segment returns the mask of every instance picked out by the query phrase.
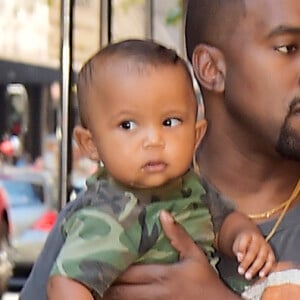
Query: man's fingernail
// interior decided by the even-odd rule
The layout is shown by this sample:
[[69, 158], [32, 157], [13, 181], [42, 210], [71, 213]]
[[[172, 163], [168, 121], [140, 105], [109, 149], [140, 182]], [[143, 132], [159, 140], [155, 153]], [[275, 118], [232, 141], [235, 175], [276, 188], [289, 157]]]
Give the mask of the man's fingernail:
[[166, 221], [171, 222], [173, 222], [173, 218], [171, 217], [169, 213], [164, 210], [163, 209], [160, 213], [161, 217]]

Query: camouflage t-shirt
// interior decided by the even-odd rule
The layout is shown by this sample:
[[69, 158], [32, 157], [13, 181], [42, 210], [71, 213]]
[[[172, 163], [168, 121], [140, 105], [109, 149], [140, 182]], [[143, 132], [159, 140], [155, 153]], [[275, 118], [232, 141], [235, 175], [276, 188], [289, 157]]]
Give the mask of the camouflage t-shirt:
[[[65, 242], [52, 269], [51, 275], [57, 274], [71, 278], [82, 283], [89, 288], [96, 299], [100, 298], [118, 276], [129, 266], [134, 263], [170, 263], [178, 261], [178, 254], [172, 247], [163, 233], [159, 219], [159, 213], [162, 209], [168, 210], [185, 229], [198, 245], [203, 249], [211, 263], [215, 262], [213, 256], [214, 228], [220, 225], [213, 225], [207, 203], [211, 201], [200, 183], [198, 176], [190, 170], [182, 179], [177, 182], [153, 190], [131, 190], [115, 183], [104, 176], [100, 176], [95, 183], [90, 185], [84, 196], [81, 206], [68, 213], [62, 226], [62, 230], [65, 237]], [[223, 212], [224, 216], [233, 210], [229, 209]]]

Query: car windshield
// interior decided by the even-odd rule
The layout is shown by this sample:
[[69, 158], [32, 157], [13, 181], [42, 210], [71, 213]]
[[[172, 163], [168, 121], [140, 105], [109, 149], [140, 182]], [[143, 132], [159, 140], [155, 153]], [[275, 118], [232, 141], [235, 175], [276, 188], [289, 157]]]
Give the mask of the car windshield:
[[43, 202], [43, 198], [42, 187], [41, 185], [35, 184], [29, 182], [18, 180], [0, 180], [0, 184], [5, 190], [8, 196], [10, 205], [14, 207], [14, 206], [33, 205], [39, 203], [39, 204]]

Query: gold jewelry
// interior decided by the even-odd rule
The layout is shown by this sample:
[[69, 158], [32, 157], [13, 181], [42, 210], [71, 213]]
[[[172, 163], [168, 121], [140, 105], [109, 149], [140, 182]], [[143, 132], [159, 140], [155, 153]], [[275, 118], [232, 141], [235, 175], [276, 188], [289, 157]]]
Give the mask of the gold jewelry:
[[274, 225], [272, 229], [269, 233], [267, 237], [264, 239], [268, 242], [272, 237], [276, 231], [280, 224], [293, 201], [296, 199], [300, 192], [300, 179], [299, 179], [295, 187], [286, 204], [281, 214]]
[[[296, 185], [289, 198], [279, 206], [276, 207], [264, 213], [255, 215], [255, 219], [257, 215], [261, 215], [263, 214], [267, 215], [268, 213], [272, 215], [279, 211], [281, 209], [283, 209], [279, 217], [274, 225], [272, 229], [264, 240], [269, 241], [272, 237], [276, 231], [293, 201], [296, 199], [300, 192], [300, 179], [299, 179]], [[250, 217], [251, 219], [251, 214]]]
[[253, 220], [260, 219], [268, 219], [275, 214], [283, 209], [287, 203], [288, 203], [289, 199], [287, 200], [276, 207], [273, 208], [265, 212], [254, 214], [248, 214], [248, 217]]
[[[258, 214], [249, 214], [248, 217], [253, 220], [254, 219], [260, 219], [264, 218], [268, 219], [269, 218], [273, 215], [278, 212], [282, 209], [282, 211], [276, 222], [271, 230], [265, 239], [267, 242], [272, 238], [275, 233], [293, 201], [295, 200], [300, 193], [300, 178], [299, 178], [297, 183], [289, 198], [278, 206], [266, 212]], [[200, 174], [199, 166], [196, 159], [196, 155], [194, 153], [193, 160], [193, 166], [196, 173]]]

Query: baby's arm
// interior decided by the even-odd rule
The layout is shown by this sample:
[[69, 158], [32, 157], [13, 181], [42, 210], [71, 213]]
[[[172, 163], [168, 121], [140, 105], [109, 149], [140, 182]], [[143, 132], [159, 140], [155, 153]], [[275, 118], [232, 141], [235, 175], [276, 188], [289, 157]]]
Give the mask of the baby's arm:
[[[119, 275], [138, 258], [137, 246], [128, 235], [128, 233], [116, 219], [108, 214], [95, 209], [94, 207], [85, 207], [72, 214], [65, 222], [63, 228], [65, 235], [65, 241], [58, 255], [51, 271], [50, 278], [48, 282], [48, 297], [52, 300], [87, 299], [80, 295], [99, 297], [98, 298], [102, 297], [104, 293]], [[71, 287], [74, 286], [74, 290], [65, 287], [66, 285]], [[134, 225], [129, 228], [135, 228]], [[76, 298], [71, 295], [75, 294]]]
[[236, 256], [239, 263], [238, 273], [244, 274], [246, 279], [250, 279], [259, 272], [259, 276], [262, 277], [266, 276], [271, 270], [275, 262], [275, 256], [269, 244], [267, 243], [257, 227], [253, 222], [244, 215], [235, 211], [228, 215], [221, 227], [217, 236], [216, 243], [216, 247], [222, 252], [230, 256]]
[[55, 276], [51, 276], [48, 282], [47, 288], [47, 292], [48, 300], [66, 299], [79, 300], [92, 300], [94, 299], [90, 291], [82, 284], [76, 281], [63, 276], [57, 275], [53, 275]]

